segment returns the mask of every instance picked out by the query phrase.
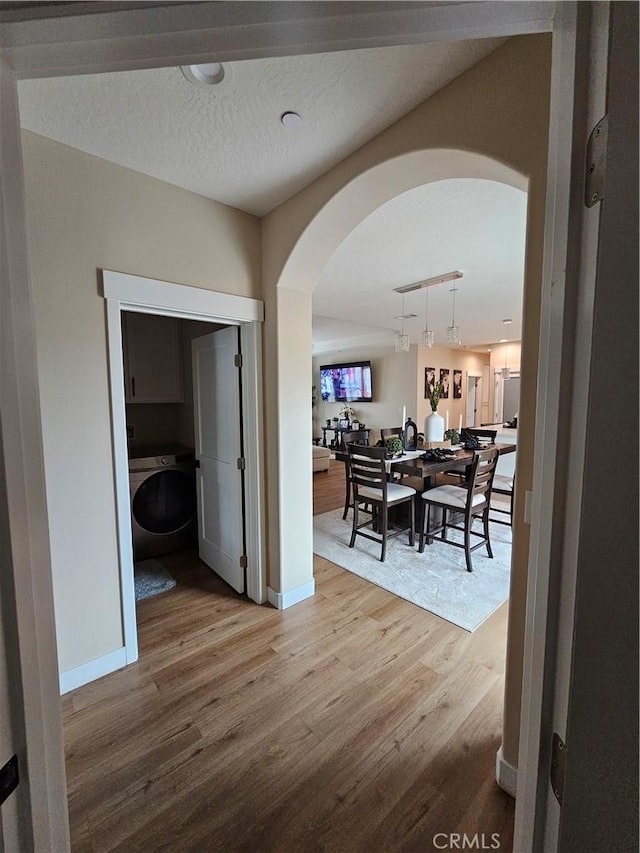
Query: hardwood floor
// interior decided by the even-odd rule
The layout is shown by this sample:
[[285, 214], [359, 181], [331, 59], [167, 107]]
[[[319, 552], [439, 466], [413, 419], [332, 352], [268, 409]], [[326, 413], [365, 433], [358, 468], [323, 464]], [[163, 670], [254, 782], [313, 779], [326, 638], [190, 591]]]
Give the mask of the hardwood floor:
[[[252, 604], [219, 581], [192, 553], [182, 553], [161, 558], [178, 582], [176, 589], [138, 604], [140, 662], [63, 697], [73, 851], [203, 851], [432, 851], [434, 833], [484, 833], [487, 845], [498, 832], [502, 851], [512, 850], [514, 801], [498, 789], [493, 774], [500, 740], [506, 624], [506, 603], [472, 635], [319, 558], [315, 559], [317, 594], [285, 612]], [[332, 473], [314, 475], [317, 512], [343, 505], [343, 470], [334, 463]]]

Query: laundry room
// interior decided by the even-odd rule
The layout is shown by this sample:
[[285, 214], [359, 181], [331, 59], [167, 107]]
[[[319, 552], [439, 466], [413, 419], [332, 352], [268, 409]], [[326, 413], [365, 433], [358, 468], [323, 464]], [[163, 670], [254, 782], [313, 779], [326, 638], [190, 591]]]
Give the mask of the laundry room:
[[223, 328], [217, 324], [160, 315], [124, 311], [121, 316], [132, 533], [136, 602], [164, 592], [176, 585], [175, 568], [186, 562], [196, 559], [198, 542], [197, 519], [192, 341]]

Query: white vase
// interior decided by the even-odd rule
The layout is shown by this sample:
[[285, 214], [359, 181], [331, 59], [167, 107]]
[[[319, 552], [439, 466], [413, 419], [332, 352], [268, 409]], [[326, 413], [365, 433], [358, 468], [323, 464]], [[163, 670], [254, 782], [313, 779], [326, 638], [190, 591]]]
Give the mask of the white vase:
[[427, 442], [441, 442], [444, 438], [444, 429], [445, 423], [443, 418], [435, 411], [425, 418], [424, 427], [424, 440]]

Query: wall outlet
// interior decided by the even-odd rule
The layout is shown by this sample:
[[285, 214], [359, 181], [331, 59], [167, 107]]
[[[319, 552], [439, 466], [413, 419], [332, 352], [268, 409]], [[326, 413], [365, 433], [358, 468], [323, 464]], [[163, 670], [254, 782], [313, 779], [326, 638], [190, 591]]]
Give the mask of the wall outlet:
[[135, 425], [131, 424], [127, 424], [126, 427], [127, 439], [130, 440], [134, 440], [135, 438]]

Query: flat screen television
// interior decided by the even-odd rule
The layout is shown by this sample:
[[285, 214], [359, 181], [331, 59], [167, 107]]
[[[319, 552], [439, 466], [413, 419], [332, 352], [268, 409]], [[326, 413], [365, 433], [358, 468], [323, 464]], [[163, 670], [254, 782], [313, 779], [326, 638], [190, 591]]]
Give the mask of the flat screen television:
[[348, 363], [325, 365], [320, 367], [320, 392], [322, 401], [331, 403], [336, 402], [353, 403], [372, 402], [372, 388], [371, 365], [370, 361], [356, 361]]

